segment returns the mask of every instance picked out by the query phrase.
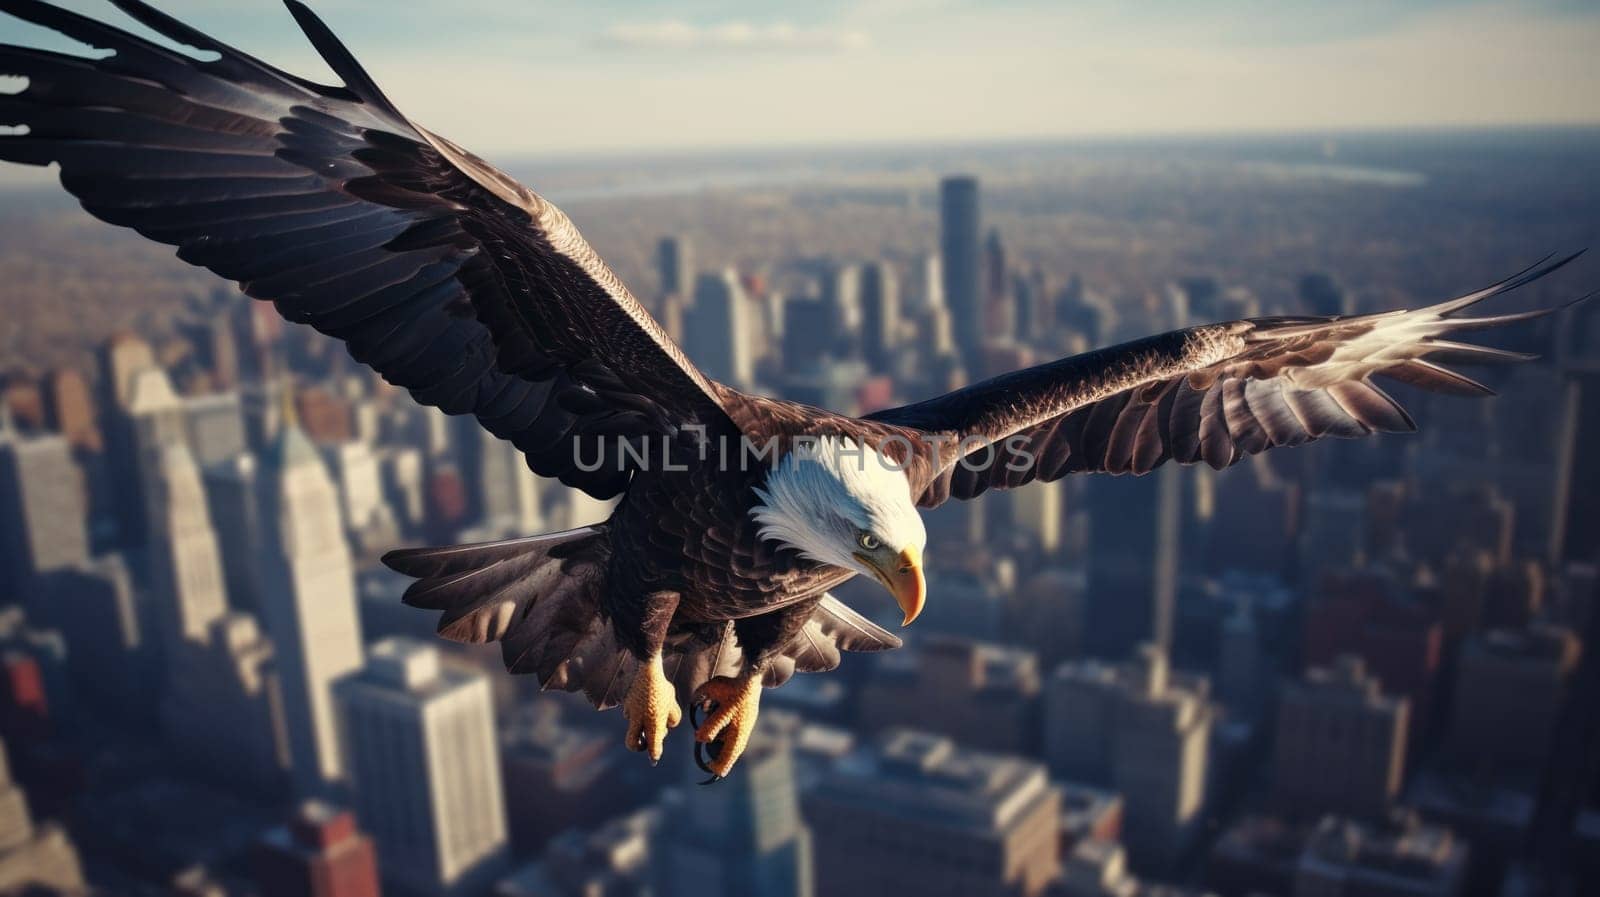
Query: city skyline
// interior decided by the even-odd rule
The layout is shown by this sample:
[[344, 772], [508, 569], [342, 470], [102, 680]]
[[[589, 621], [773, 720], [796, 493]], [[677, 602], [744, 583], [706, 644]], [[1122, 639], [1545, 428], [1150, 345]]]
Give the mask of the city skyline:
[[[59, 66], [17, 99], [43, 140], [0, 134], [0, 156], [62, 152], [70, 188], [184, 235], [185, 257], [247, 282], [245, 293], [73, 208], [70, 196], [7, 189], [0, 219], [0, 776], [0, 891], [95, 897], [847, 897], [899, 890], [998, 897], [1572, 897], [1600, 890], [1600, 511], [1600, 303], [1566, 305], [1593, 287], [1600, 243], [1600, 129], [1018, 146], [588, 158], [508, 170], [561, 203], [594, 246], [542, 216], [553, 255], [504, 238], [486, 255], [534, 262], [508, 301], [465, 270], [408, 295], [417, 271], [440, 272], [412, 220], [444, 205], [394, 180], [392, 192], [288, 169], [272, 148], [318, 130], [312, 112], [290, 111], [285, 138], [250, 108], [233, 118], [197, 103], [266, 96], [124, 43], [126, 68]], [[732, 400], [804, 416], [826, 407], [858, 426], [906, 418], [916, 435], [987, 376], [1145, 378], [1064, 402], [1022, 469], [982, 464], [933, 479], [903, 529], [869, 521], [848, 548], [899, 556], [899, 587], [863, 574], [831, 584], [764, 668], [713, 693], [753, 725], [698, 746], [690, 689], [760, 649], [760, 631], [728, 620], [706, 640], [681, 633], [631, 672], [618, 610], [682, 610], [588, 588], [619, 570], [661, 574], [678, 548], [715, 574], [698, 592], [726, 602], [743, 570], [828, 536], [737, 536], [759, 512], [689, 513], [720, 491], [781, 490], [764, 462], [750, 481], [650, 492], [654, 470], [638, 459], [620, 501], [596, 498], [579, 440], [663, 416], [661, 375], [630, 385], [608, 375], [672, 342]], [[611, 57], [747, 67], [857, 60], [892, 47], [855, 4], [759, 13], [707, 2], [677, 11], [605, 1], [561, 19]], [[1231, 0], [1201, 23], [1189, 8], [1085, 16], [1149, 23], [1153, 48], [1175, 34], [1210, 49], [1363, 44], [1443, 18], [1466, 28], [1500, 6], [1377, 2], [1331, 11]], [[289, 175], [291, 217], [236, 177], [193, 180], [161, 142], [111, 154], [82, 134], [114, 124], [89, 84], [111, 85], [148, 114], [142, 139], [196, 140], [194, 156]], [[1389, 357], [1374, 380], [1344, 358], [1481, 314], [1509, 317], [1437, 350], [1441, 368]], [[509, 333], [543, 343], [573, 333], [585, 363], [471, 366]], [[249, 14], [177, 0], [173, 12], [268, 45], [275, 4]], [[517, 25], [486, 0], [465, 0], [427, 36], [446, 68], [463, 26]], [[1532, 283], [1441, 320], [1425, 307], [1525, 269]], [[932, 33], [968, 9], [960, 3], [878, 0], [871, 15], [921, 17]], [[318, 6], [357, 52], [372, 0], [330, 0]], [[1038, 387], [970, 403], [993, 427], [1026, 413]], [[594, 341], [610, 297], [653, 340]], [[427, 6], [389, 15], [371, 35], [399, 54]], [[301, 205], [308, 182], [316, 206], [367, 203], [362, 233]], [[1292, 347], [1195, 361], [1233, 336]], [[634, 295], [585, 288], [597, 254]], [[442, 221], [468, 221], [483, 202], [466, 186]], [[669, 732], [631, 724], [676, 705], [685, 725]], [[1582, 21], [1589, 11], [1557, 2], [1527, 22]], [[592, 538], [630, 518], [647, 542]], [[253, 162], [212, 158], [230, 140], [254, 146]], [[702, 788], [708, 770], [744, 749], [726, 781]], [[495, 324], [495, 306], [535, 320], [525, 332]], [[189, 205], [219, 186], [231, 215]], [[359, 119], [372, 113], [329, 94], [324, 108]], [[149, 90], [176, 70], [192, 78], [186, 91]], [[1024, 11], [1005, 3], [985, 23], [1000, 28]], [[543, 386], [552, 368], [589, 392]], [[381, 158], [406, 157], [402, 122]], [[859, 499], [846, 487], [815, 518]], [[704, 563], [731, 543], [733, 568]], [[1293, 375], [1348, 372], [1319, 386]], [[1060, 13], [1031, 9], [1042, 32]]]
[[[87, 495], [62, 488], [59, 474], [20, 480], [0, 497], [52, 527], [49, 541], [13, 543], [11, 560], [81, 611], [60, 621], [71, 650], [64, 661], [25, 649], [55, 701], [61, 674], [114, 695], [100, 668], [146, 651], [103, 630], [128, 575], [97, 516], [119, 517], [95, 470], [109, 444], [152, 461], [129, 468], [141, 487], [124, 498], [151, 512], [126, 514], [138, 611], [157, 645], [194, 641], [161, 708], [161, 737], [196, 764], [184, 773], [259, 802], [292, 776], [307, 724], [284, 712], [284, 689], [297, 679], [294, 575], [250, 573], [312, 550], [341, 556], [315, 595], [344, 602], [342, 577], [355, 577], [364, 659], [325, 686], [342, 696], [342, 753], [371, 758], [338, 788], [319, 787], [341, 804], [275, 810], [264, 817], [247, 876], [229, 865], [184, 871], [173, 886], [234, 891], [336, 867], [351, 890], [307, 891], [322, 897], [369, 894], [376, 875], [395, 886], [453, 876], [384, 860], [384, 844], [405, 836], [372, 808], [400, 800], [430, 826], [479, 825], [464, 857], [489, 856], [471, 891], [423, 884], [419, 893], [507, 895], [580, 893], [595, 882], [683, 891], [697, 870], [667, 857], [739, 855], [732, 892], [802, 897], [920, 874], [917, 842], [851, 838], [842, 797], [881, 787], [884, 799], [956, 808], [1002, 799], [1031, 808], [988, 834], [968, 823], [933, 833], [960, 855], [996, 836], [1008, 847], [1004, 874], [993, 879], [984, 864], [949, 867], [972, 886], [1059, 897], [1096, 897], [1156, 886], [1187, 897], [1258, 890], [1286, 874], [1310, 881], [1380, 876], [1385, 856], [1410, 857], [1413, 884], [1441, 897], [1472, 897], [1478, 877], [1516, 874], [1518, 849], [1479, 833], [1458, 789], [1476, 757], [1522, 758], [1499, 788], [1516, 790], [1553, 747], [1563, 696], [1576, 671], [1582, 568], [1562, 567], [1550, 598], [1511, 561], [1546, 536], [1510, 527], [1511, 498], [1453, 491], [1429, 512], [1470, 526], [1399, 538], [1440, 564], [1449, 589], [1440, 599], [1374, 597], [1372, 590], [1420, 589], [1355, 558], [1362, 543], [1330, 538], [1352, 493], [1304, 470], [1264, 462], [1216, 476], [1054, 482], [928, 519], [941, 552], [929, 575], [935, 603], [907, 646], [876, 664], [850, 662], [846, 704], [806, 681], [776, 691], [747, 768], [713, 803], [650, 778], [625, 785], [615, 732], [585, 710], [527, 696], [488, 659], [390, 637], [418, 633], [392, 579], [373, 579], [373, 553], [391, 542], [568, 525], [597, 510], [576, 492], [525, 475], [503, 443], [352, 376], [350, 363], [307, 329], [253, 336], [260, 320], [242, 298], [219, 294], [210, 327], [184, 331], [207, 346], [204, 379], [162, 368], [157, 347], [124, 333], [101, 351], [102, 381], [51, 371], [35, 404], [20, 374], [7, 379], [0, 470], [13, 456], [87, 465]], [[694, 326], [706, 351], [748, 336], [741, 373], [793, 394], [817, 388], [816, 353], [851, 373], [820, 400], [852, 410], [959, 360], [939, 257], [968, 252], [986, 272], [968, 319], [985, 335], [982, 364], [1015, 364], [1022, 347], [1105, 339], [1111, 306], [1093, 289], [1016, 270], [1001, 229], [979, 229], [984, 186], [964, 178], [965, 198], [945, 208], [981, 246], [960, 241], [905, 260], [813, 265], [811, 289], [786, 297], [749, 271], [695, 266], [682, 233], [645, 242], [659, 269], [653, 303], [670, 306], [675, 285], [697, 284], [673, 331]], [[402, 774], [371, 740], [455, 694], [446, 682], [475, 684], [459, 729], [407, 736], [443, 775], [464, 775], [459, 758], [499, 743], [505, 778], [466, 776], [449, 806], [387, 781]], [[1301, 539], [1276, 548], [1324, 574], [1241, 581], [1237, 563], [1286, 559], [1203, 551], [1233, 521], [1275, 511], [1274, 476], [1312, 488]], [[1118, 331], [1272, 310], [1239, 288], [1194, 277], [1171, 285], [1148, 308], [1122, 307]], [[107, 858], [50, 830], [16, 853], [54, 880], [106, 882]], [[1304, 669], [1281, 655], [1281, 588], [1305, 604]], [[286, 529], [267, 558], [228, 547], [273, 505]], [[1488, 705], [1448, 694], [1435, 658], [1446, 632], [1460, 639], [1461, 677]], [[1254, 743], [1274, 752], [1257, 798], [1224, 775]], [[1426, 753], [1409, 742], [1406, 707], [1431, 707], [1451, 725]], [[1338, 277], [1306, 275], [1297, 300], [1311, 308], [1351, 306]], [[1382, 489], [1366, 495], [1366, 545], [1381, 545]], [[1374, 743], [1327, 782], [1349, 731]], [[168, 552], [223, 571], [196, 577], [166, 572]], [[1594, 534], [1581, 516], [1559, 551], [1580, 556]], [[1492, 720], [1512, 712], [1534, 740], [1504, 739]], [[11, 666], [4, 705], [14, 722], [24, 669]], [[779, 337], [798, 321], [823, 329], [803, 344]], [[1351, 860], [1333, 849], [1353, 838], [1372, 859]], [[30, 561], [28, 544], [66, 549], [61, 557]], [[856, 606], [881, 616], [881, 601], [853, 590]], [[49, 602], [33, 598], [29, 617], [53, 618]], [[81, 518], [96, 544], [75, 541], [72, 520]], [[408, 708], [378, 729], [378, 707]], [[37, 735], [19, 740], [29, 770]], [[1438, 602], [1438, 618], [1418, 613], [1416, 601]], [[847, 817], [873, 831], [865, 805]], [[1264, 858], [1289, 852], [1293, 872]], [[1326, 463], [1341, 448], [1306, 449]], [[1424, 433], [1449, 435], [1448, 415]], [[553, 808], [584, 827], [565, 831]]]

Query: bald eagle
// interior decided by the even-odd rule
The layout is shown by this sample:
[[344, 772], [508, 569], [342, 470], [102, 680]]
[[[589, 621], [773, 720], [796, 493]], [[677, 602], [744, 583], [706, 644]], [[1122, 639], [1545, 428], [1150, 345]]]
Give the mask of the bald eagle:
[[841, 651], [889, 650], [901, 642], [828, 594], [852, 576], [870, 576], [892, 595], [908, 625], [925, 606], [923, 508], [1079, 472], [1144, 473], [1167, 461], [1225, 467], [1271, 447], [1415, 428], [1409, 415], [1371, 379], [1380, 374], [1429, 390], [1477, 396], [1490, 390], [1439, 363], [1517, 360], [1526, 356], [1452, 341], [1450, 335], [1541, 315], [1461, 316], [1466, 307], [1542, 276], [1570, 259], [1547, 261], [1486, 289], [1430, 307], [1350, 317], [1275, 317], [1193, 327], [1005, 374], [929, 400], [857, 418], [742, 392], [708, 378], [687, 359], [557, 208], [482, 160], [403, 115], [320, 20], [296, 0], [287, 7], [343, 84], [320, 85], [255, 59], [136, 0], [111, 2], [190, 54], [36, 0], [0, 0], [0, 10], [105, 52], [92, 58], [0, 43], [0, 73], [25, 77], [25, 87], [0, 99], [0, 160], [60, 167], [60, 181], [92, 215], [176, 247], [179, 258], [229, 279], [285, 316], [347, 342], [348, 352], [423, 403], [476, 421], [522, 451], [532, 471], [618, 504], [603, 524], [496, 543], [393, 551], [385, 562], [415, 579], [403, 600], [441, 613], [439, 633], [452, 640], [501, 643], [506, 668], [585, 695], [598, 707], [625, 706], [627, 746], [659, 760], [665, 736], [687, 709], [709, 713], [696, 727], [696, 756], [714, 777], [725, 776], [747, 744], [763, 688], [838, 665]]

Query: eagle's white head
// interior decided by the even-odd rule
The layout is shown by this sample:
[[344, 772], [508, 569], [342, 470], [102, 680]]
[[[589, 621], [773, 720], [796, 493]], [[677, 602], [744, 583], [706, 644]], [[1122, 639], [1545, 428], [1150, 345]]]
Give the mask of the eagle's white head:
[[870, 446], [863, 446], [849, 438], [821, 437], [810, 444], [798, 445], [777, 464], [756, 492], [761, 502], [751, 510], [761, 537], [798, 549], [805, 557], [876, 578], [895, 598], [904, 613], [907, 625], [921, 612], [925, 597], [925, 584], [920, 562], [927, 537], [903, 468]]

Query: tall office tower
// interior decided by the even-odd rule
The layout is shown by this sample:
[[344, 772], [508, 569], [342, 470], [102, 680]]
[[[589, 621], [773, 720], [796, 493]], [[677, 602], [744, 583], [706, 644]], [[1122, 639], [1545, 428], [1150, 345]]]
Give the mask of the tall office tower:
[[477, 525], [486, 527], [486, 534], [537, 531], [540, 523], [536, 478], [528, 468], [525, 458], [514, 445], [491, 434], [471, 414], [451, 418], [452, 434], [469, 499], [470, 515]]
[[981, 259], [980, 287], [982, 295], [985, 336], [990, 339], [1013, 340], [1018, 334], [1015, 305], [1012, 297], [1007, 255], [998, 229], [991, 227], [984, 241]]
[[116, 537], [124, 545], [136, 545], [146, 516], [139, 490], [138, 462], [128, 410], [135, 373], [156, 366], [153, 350], [147, 342], [127, 332], [119, 332], [106, 341], [99, 350], [101, 400], [111, 501]]
[[261, 522], [259, 511], [260, 497], [256, 482], [257, 463], [254, 455], [243, 453], [203, 469], [202, 476], [207, 503], [217, 540], [230, 605], [236, 609], [258, 612], [262, 605], [259, 537]]
[[240, 365], [238, 335], [234, 319], [233, 305], [246, 300], [232, 289], [221, 287], [213, 292], [210, 313], [207, 321], [196, 329], [193, 340], [200, 349], [200, 355], [214, 383], [224, 389], [233, 389], [238, 385], [240, 377]]
[[1218, 646], [1217, 673], [1217, 695], [1231, 718], [1252, 724], [1262, 717], [1268, 695], [1267, 685], [1274, 677], [1274, 671], [1269, 669], [1262, 650], [1261, 635], [1256, 623], [1251, 600], [1241, 597], [1221, 625]]
[[1584, 497], [1600, 494], [1600, 466], [1589, 462], [1600, 449], [1600, 358], [1585, 357], [1576, 360], [1565, 368], [1567, 383], [1558, 411], [1560, 423], [1557, 439], [1556, 474], [1552, 492], [1550, 559], [1555, 564], [1575, 563], [1592, 564], [1600, 557], [1600, 507]]
[[1377, 820], [1387, 813], [1400, 789], [1404, 768], [1408, 707], [1407, 700], [1383, 695], [1379, 681], [1368, 673], [1361, 659], [1344, 656], [1331, 668], [1313, 668], [1302, 682], [1285, 681], [1280, 690], [1273, 768], [1274, 795], [1280, 808], [1295, 817], [1314, 818], [1329, 812]]
[[132, 477], [132, 495], [138, 504], [127, 509], [118, 526], [125, 546], [142, 549], [147, 543], [148, 528], [154, 512], [150, 498], [162, 451], [166, 446], [186, 442], [188, 438], [187, 420], [183, 401], [176, 393], [166, 372], [157, 366], [137, 370], [132, 376], [126, 405], [127, 455], [113, 457], [114, 477]]
[[1556, 728], [1584, 647], [1574, 631], [1558, 626], [1539, 624], [1520, 630], [1495, 630], [1473, 636], [1460, 648], [1452, 729], [1448, 741], [1450, 757], [1459, 767], [1473, 771], [1492, 770], [1502, 783], [1524, 786], [1537, 782], [1550, 753]]
[[692, 243], [687, 237], [680, 235], [662, 237], [657, 244], [656, 258], [661, 297], [676, 296], [683, 300], [691, 299], [696, 271]]
[[267, 381], [281, 376], [284, 366], [282, 339], [285, 325], [270, 304], [251, 301], [238, 302], [233, 306], [232, 315], [238, 351], [240, 377], [246, 381]]
[[1044, 893], [1059, 871], [1060, 793], [1051, 786], [1044, 767], [1020, 758], [967, 751], [944, 737], [902, 730], [890, 734], [828, 773], [803, 799], [806, 814], [822, 861], [817, 866], [817, 894], [959, 894], [968, 897], [1035, 897]]
[[153, 670], [150, 639], [144, 631], [130, 573], [121, 555], [107, 553], [75, 568], [50, 574], [46, 593], [53, 624], [66, 640], [68, 665], [76, 689], [136, 718], [152, 708], [154, 695], [150, 684], [161, 682]]
[[943, 267], [940, 254], [931, 252], [920, 255], [912, 270], [914, 291], [911, 295], [912, 301], [909, 310], [916, 315], [921, 315], [934, 308], [943, 308], [947, 306], [944, 290], [944, 280]]
[[152, 514], [149, 524], [148, 560], [155, 621], [168, 674], [185, 674], [184, 657], [207, 643], [210, 626], [227, 611], [224, 573], [198, 467], [187, 446], [180, 442], [162, 447], [156, 462], [156, 475], [150, 479], [149, 503]]
[[18, 893], [78, 894], [85, 891], [86, 885], [76, 850], [65, 831], [53, 824], [36, 827], [25, 794], [11, 778], [4, 745], [0, 743], [0, 893]]
[[341, 779], [341, 762], [330, 688], [334, 680], [362, 666], [362, 647], [350, 559], [336, 491], [315, 448], [291, 418], [281, 428], [275, 444], [262, 455], [257, 481], [260, 536], [261, 616], [276, 651], [290, 736], [295, 790], [300, 796], [317, 796]]
[[1137, 644], [1148, 641], [1170, 647], [1179, 566], [1183, 491], [1187, 473], [1177, 465], [1163, 465], [1143, 478], [1097, 478], [1085, 485], [1090, 520], [1089, 553], [1090, 600], [1087, 639], [1087, 649], [1105, 659], [1125, 657]]
[[759, 297], [759, 306], [760, 314], [754, 317], [764, 334], [764, 341], [769, 349], [781, 349], [785, 338], [786, 312], [789, 297], [782, 291], [768, 287]]
[[1030, 483], [1026, 488], [1011, 490], [1005, 497], [1011, 525], [1030, 537], [1039, 550], [1051, 555], [1062, 547], [1062, 524], [1065, 511], [1065, 482], [1058, 481]]
[[1168, 870], [1190, 845], [1200, 825], [1208, 773], [1208, 744], [1214, 720], [1207, 681], [1203, 677], [1185, 677], [1170, 671], [1164, 651], [1146, 644], [1125, 664], [1114, 667], [1095, 661], [1069, 662], [1058, 669], [1044, 692], [1044, 754], [1054, 771], [1068, 780], [1110, 787], [1123, 794], [1125, 802], [1124, 841], [1137, 868]]
[[153, 350], [147, 342], [130, 332], [123, 330], [110, 337], [102, 346], [99, 353], [104, 393], [101, 406], [106, 409], [125, 409], [130, 395], [133, 375], [139, 370], [157, 366]]
[[[812, 837], [801, 817], [791, 735], [771, 727], [758, 731], [740, 762], [742, 772], [721, 782], [735, 787], [694, 795], [659, 832], [654, 848], [660, 897], [809, 897], [836, 892], [813, 887]], [[742, 768], [747, 761], [754, 761], [749, 769]]]
[[262, 894], [277, 897], [379, 897], [380, 891], [375, 854], [371, 839], [357, 829], [353, 815], [324, 802], [312, 800], [302, 803], [290, 821], [265, 833], [252, 852], [251, 863], [255, 881]]
[[384, 491], [389, 504], [395, 511], [403, 533], [410, 535], [419, 531], [423, 524], [426, 507], [424, 461], [422, 451], [411, 447], [386, 447], [380, 456], [380, 466]]
[[984, 374], [982, 363], [983, 340], [985, 333], [981, 286], [979, 193], [977, 179], [969, 176], [950, 176], [941, 181], [941, 209], [940, 216], [942, 281], [945, 302], [951, 311], [952, 326], [963, 362], [971, 379], [980, 379]]
[[846, 264], [833, 266], [823, 273], [820, 281], [824, 318], [812, 324], [825, 330], [832, 339], [834, 348], [848, 355], [855, 344], [862, 321], [862, 269], [856, 265]]
[[1048, 336], [1055, 327], [1054, 298], [1044, 273], [1037, 267], [1012, 279], [1012, 294], [1015, 308], [1016, 338], [1026, 342], [1036, 342]]
[[191, 397], [184, 401], [187, 435], [196, 462], [203, 468], [233, 457], [247, 449], [247, 439], [240, 395], [236, 392], [224, 392]]
[[47, 414], [52, 428], [63, 435], [76, 450], [99, 453], [104, 447], [103, 438], [96, 420], [96, 409], [88, 383], [82, 373], [76, 368], [67, 367], [54, 369], [46, 379], [44, 390]]
[[891, 371], [894, 351], [898, 343], [901, 315], [898, 278], [893, 267], [885, 261], [875, 261], [861, 268], [860, 284], [862, 325], [862, 344], [867, 362], [878, 372]]
[[1036, 737], [1040, 677], [1036, 658], [1031, 653], [1015, 648], [947, 636], [929, 636], [912, 651], [901, 652], [877, 665], [871, 678], [860, 691], [860, 728], [873, 732], [911, 726], [952, 737], [962, 744], [984, 750], [1012, 753], [1031, 753]]
[[816, 297], [796, 297], [787, 299], [784, 309], [785, 320], [781, 348], [785, 369], [791, 372], [799, 370], [810, 364], [814, 364], [833, 348], [832, 334], [818, 323], [824, 319], [826, 312], [823, 302]]
[[508, 848], [489, 682], [483, 674], [446, 668], [433, 645], [395, 637], [373, 645], [364, 669], [340, 682], [336, 689], [357, 816], [376, 841], [382, 876], [402, 892], [426, 895], [481, 894], [502, 868]]
[[344, 519], [344, 525], [353, 537], [377, 529], [388, 529], [390, 537], [394, 536], [393, 523], [378, 474], [378, 457], [373, 456], [373, 446], [356, 441], [323, 446], [323, 457], [328, 463], [328, 470], [339, 489], [339, 513]]
[[[276, 439], [286, 408], [285, 395], [290, 386], [286, 380], [280, 378], [267, 380], [248, 381], [240, 387], [241, 411], [244, 418], [247, 443], [251, 452], [259, 452], [269, 446]], [[410, 405], [420, 412], [423, 406]]]
[[87, 561], [89, 550], [86, 523], [87, 511], [78, 469], [73, 460], [71, 446], [63, 435], [25, 436], [15, 433], [6, 422], [0, 420], [0, 519], [6, 522], [0, 529], [0, 569], [5, 570], [5, 581], [13, 584], [18, 598], [41, 577], [54, 571], [69, 569]]
[[696, 281], [694, 306], [688, 312], [686, 350], [708, 377], [738, 387], [750, 387], [753, 382], [753, 354], [748, 340], [744, 338], [748, 328], [747, 316], [751, 313], [750, 305], [734, 269], [728, 268], [718, 273], [702, 273]]
[[190, 768], [260, 797], [282, 798], [292, 764], [282, 685], [274, 660], [274, 649], [251, 614], [230, 611], [211, 623], [204, 646], [198, 645], [184, 655], [180, 667], [169, 680], [160, 707], [161, 728], [175, 754]]

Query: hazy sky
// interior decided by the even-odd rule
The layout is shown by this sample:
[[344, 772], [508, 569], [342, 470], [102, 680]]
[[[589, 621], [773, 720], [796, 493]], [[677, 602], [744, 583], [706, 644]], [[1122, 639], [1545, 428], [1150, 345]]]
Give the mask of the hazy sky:
[[[1589, 0], [1292, 2], [1288, 0], [1087, 0], [1080, 2], [945, 0], [814, 0], [807, 2], [600, 0], [311, 0], [402, 109], [426, 125], [482, 152], [499, 153], [1004, 138], [1600, 122], [1600, 4]], [[242, 48], [306, 75], [330, 78], [281, 6], [273, 0], [157, 0], [157, 5]], [[40, 32], [0, 15], [0, 40], [41, 42]], [[73, 0], [62, 4], [124, 21], [104, 0]]]

